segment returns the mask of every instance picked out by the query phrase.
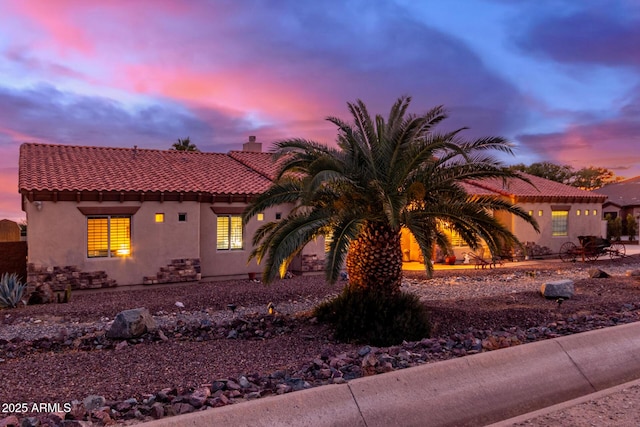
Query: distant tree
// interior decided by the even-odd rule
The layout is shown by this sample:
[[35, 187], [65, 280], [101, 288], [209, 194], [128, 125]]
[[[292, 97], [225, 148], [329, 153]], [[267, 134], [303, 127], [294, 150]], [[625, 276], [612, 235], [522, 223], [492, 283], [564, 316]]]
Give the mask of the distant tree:
[[625, 179], [622, 177], [618, 177], [611, 171], [605, 168], [599, 167], [589, 166], [576, 171], [573, 176], [573, 179], [570, 185], [586, 190], [594, 190], [600, 188], [606, 184], [615, 182]]
[[511, 171], [521, 171], [529, 174], [565, 184], [569, 184], [574, 173], [572, 168], [567, 165], [559, 165], [549, 162], [538, 162], [527, 166], [521, 163], [510, 167]]
[[508, 167], [512, 171], [519, 171], [554, 181], [586, 190], [595, 190], [607, 184], [620, 181], [625, 178], [616, 176], [613, 172], [605, 168], [591, 166], [580, 169], [576, 171], [571, 166], [565, 165], [559, 165], [549, 162], [537, 162], [528, 166], [521, 163]]
[[179, 139], [172, 145], [171, 149], [179, 151], [185, 151], [196, 152], [200, 151], [195, 144], [192, 144], [189, 137], [188, 137], [184, 139]]

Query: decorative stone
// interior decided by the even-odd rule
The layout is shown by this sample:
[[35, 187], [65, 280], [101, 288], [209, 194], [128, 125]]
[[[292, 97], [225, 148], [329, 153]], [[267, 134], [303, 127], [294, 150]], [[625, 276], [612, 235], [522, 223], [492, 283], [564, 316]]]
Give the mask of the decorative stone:
[[573, 297], [575, 291], [574, 286], [574, 281], [569, 279], [564, 279], [566, 280], [561, 280], [544, 283], [541, 287], [540, 291], [543, 296], [550, 299], [561, 298], [568, 299]]
[[155, 321], [146, 308], [137, 308], [135, 309], [126, 310], [118, 313], [113, 323], [107, 332], [107, 336], [111, 338], [128, 339], [138, 337], [146, 333], [158, 329]]
[[164, 407], [161, 403], [157, 402], [152, 405], [150, 409], [149, 414], [152, 418], [157, 419], [164, 417], [165, 413]]
[[106, 403], [106, 399], [102, 396], [96, 395], [89, 395], [82, 401], [85, 411], [90, 412], [96, 409], [103, 407]]
[[640, 277], [640, 269], [636, 269], [634, 270], [627, 270], [626, 272], [626, 276], [631, 277]]
[[20, 425], [20, 421], [15, 415], [11, 415], [3, 419], [0, 419], [0, 427], [12, 427], [16, 426], [16, 427]]
[[188, 402], [195, 408], [199, 408], [206, 404], [207, 399], [211, 394], [209, 387], [201, 387], [192, 392]]
[[176, 403], [172, 405], [174, 411], [176, 415], [179, 415], [194, 412], [195, 408], [191, 405], [187, 403]]
[[34, 290], [29, 297], [28, 302], [29, 305], [51, 303], [55, 301], [54, 293], [51, 287], [48, 283], [41, 283], [36, 286]]
[[600, 269], [594, 269], [596, 268], [588, 270], [589, 277], [592, 278], [606, 278], [610, 277], [610, 275], [604, 271]]

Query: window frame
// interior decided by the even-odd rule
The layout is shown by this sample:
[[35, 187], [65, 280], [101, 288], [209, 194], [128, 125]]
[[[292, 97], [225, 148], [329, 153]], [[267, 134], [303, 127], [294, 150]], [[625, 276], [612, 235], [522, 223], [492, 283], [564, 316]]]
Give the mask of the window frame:
[[[92, 214], [86, 216], [86, 250], [85, 254], [88, 259], [107, 259], [128, 257], [132, 256], [132, 215], [122, 214], [102, 214], [90, 215]], [[91, 255], [90, 247], [91, 243], [90, 228], [90, 222], [96, 220], [106, 220], [106, 255]], [[124, 225], [126, 234], [125, 236], [127, 247], [125, 247], [126, 253], [118, 254], [119, 250], [111, 247], [114, 243], [113, 233], [120, 232], [112, 229], [112, 219], [126, 219], [127, 223]], [[93, 252], [98, 254], [101, 249], [94, 249]]]
[[[216, 214], [216, 250], [227, 252], [244, 250], [244, 239], [245, 233], [244, 226], [241, 215], [235, 214]], [[239, 230], [239, 235], [240, 247], [234, 247], [233, 242], [238, 240], [237, 234]], [[221, 235], [223, 238], [222, 242], [226, 242], [226, 246], [224, 243], [221, 247]], [[226, 224], [221, 224], [222, 220], [226, 220]], [[226, 231], [221, 230], [221, 227], [225, 227]]]
[[[552, 237], [567, 237], [569, 234], [569, 209], [561, 209], [553, 210], [552, 208], [551, 217], [551, 231]], [[558, 214], [562, 214], [561, 216]]]

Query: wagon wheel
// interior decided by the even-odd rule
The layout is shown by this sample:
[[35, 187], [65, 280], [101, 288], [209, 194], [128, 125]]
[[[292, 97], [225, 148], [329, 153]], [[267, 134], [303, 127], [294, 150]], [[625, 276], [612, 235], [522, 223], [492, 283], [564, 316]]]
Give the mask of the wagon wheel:
[[587, 261], [591, 262], [595, 262], [601, 254], [601, 249], [595, 241], [586, 242], [583, 248], [584, 250], [584, 256]]
[[559, 254], [560, 259], [564, 262], [575, 262], [577, 253], [578, 252], [577, 247], [574, 243], [570, 242], [566, 242], [560, 247]]
[[626, 249], [624, 244], [620, 242], [613, 242], [608, 249], [611, 259], [613, 259], [617, 257], [625, 257], [626, 253]]

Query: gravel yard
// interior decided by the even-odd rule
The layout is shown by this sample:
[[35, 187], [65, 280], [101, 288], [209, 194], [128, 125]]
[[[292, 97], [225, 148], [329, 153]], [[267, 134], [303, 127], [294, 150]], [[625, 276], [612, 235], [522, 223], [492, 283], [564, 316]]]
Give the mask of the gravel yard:
[[[1, 403], [24, 402], [70, 403], [94, 395], [103, 397], [110, 409], [87, 417], [100, 426], [106, 415], [124, 424], [197, 409], [196, 391], [207, 388], [207, 406], [215, 406], [401, 368], [587, 330], [640, 320], [640, 280], [626, 276], [625, 271], [640, 268], [640, 256], [636, 255], [623, 260], [599, 261], [594, 265], [532, 262], [505, 266], [490, 270], [437, 270], [433, 279], [427, 280], [423, 272], [406, 272], [403, 289], [418, 294], [430, 311], [433, 325], [432, 338], [387, 349], [372, 349], [358, 345], [334, 342], [329, 330], [309, 317], [307, 312], [320, 301], [339, 292], [342, 284], [326, 285], [321, 276], [295, 277], [268, 286], [248, 280], [241, 280], [101, 292], [75, 292], [70, 304], [52, 304], [0, 311], [0, 370], [2, 374]], [[144, 306], [152, 313], [162, 333], [122, 342], [107, 339], [103, 332], [119, 311]], [[540, 283], [566, 278], [575, 280], [576, 296], [560, 304], [539, 296]], [[591, 280], [587, 271], [593, 267], [601, 268], [613, 277]], [[386, 355], [386, 362], [364, 362], [368, 355]], [[267, 314], [268, 303], [274, 304], [279, 314], [273, 317]], [[235, 313], [228, 309], [229, 303], [237, 306]]]

